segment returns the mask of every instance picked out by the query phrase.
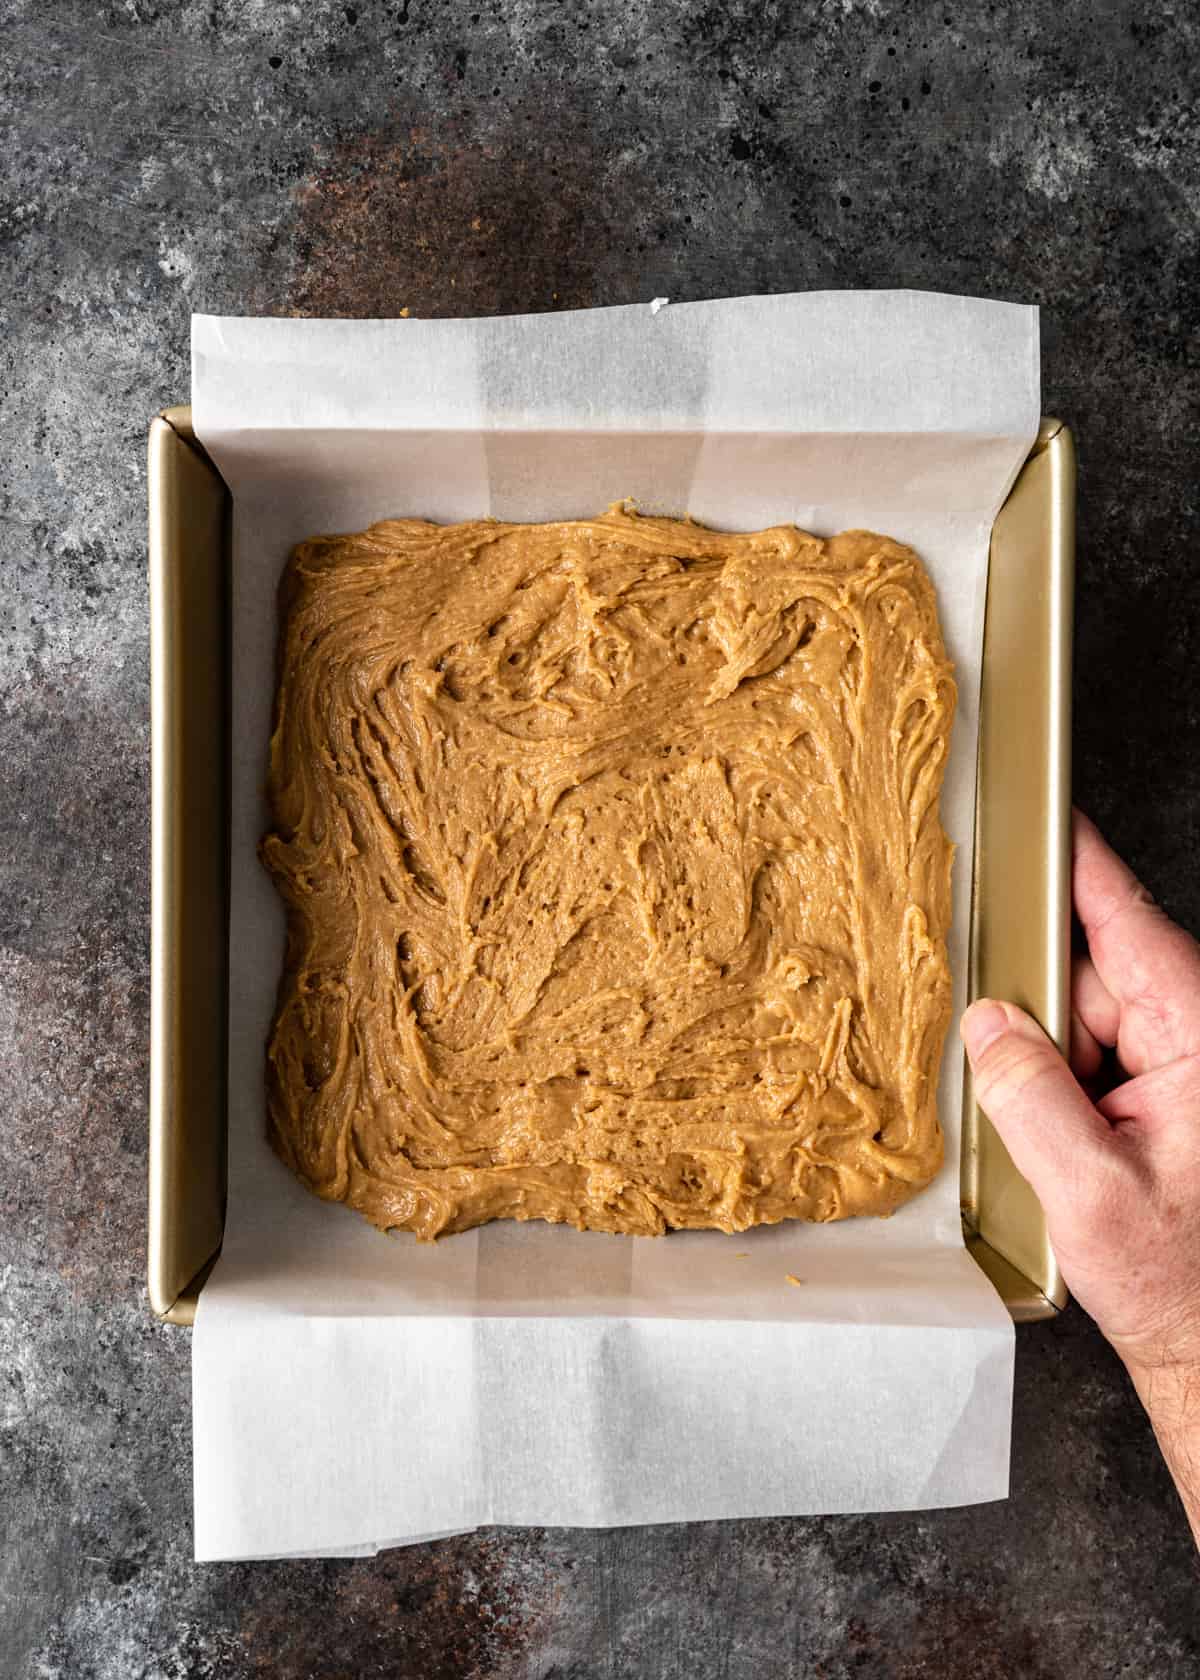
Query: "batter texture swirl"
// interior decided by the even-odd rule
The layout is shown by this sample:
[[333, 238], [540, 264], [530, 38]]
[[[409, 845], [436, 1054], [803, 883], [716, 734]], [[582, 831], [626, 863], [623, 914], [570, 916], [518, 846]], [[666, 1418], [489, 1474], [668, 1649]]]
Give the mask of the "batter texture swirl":
[[685, 521], [640, 517], [619, 504], [594, 520], [547, 524], [383, 522], [358, 535], [318, 538], [295, 549], [282, 579], [278, 693], [268, 781], [274, 823], [261, 855], [288, 907], [288, 948], [268, 1054], [268, 1127], [276, 1151], [319, 1196], [347, 1203], [377, 1225], [430, 1238], [508, 1216], [635, 1234], [889, 1213], [931, 1180], [943, 1157], [935, 1085], [951, 996], [946, 954], [951, 856], [937, 808], [956, 694], [929, 581], [914, 552], [884, 536], [852, 530], [825, 542], [790, 526], [731, 536]]

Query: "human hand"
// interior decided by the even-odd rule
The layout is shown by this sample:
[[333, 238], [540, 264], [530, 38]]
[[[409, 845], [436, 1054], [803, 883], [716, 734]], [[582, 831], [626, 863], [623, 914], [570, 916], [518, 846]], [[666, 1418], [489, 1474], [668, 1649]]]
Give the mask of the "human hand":
[[[974, 1072], [976, 1094], [1045, 1210], [1050, 1238], [1069, 1287], [1123, 1359], [1154, 1425], [1200, 1542], [1200, 945], [1160, 910], [1086, 817], [1076, 812], [1073, 839], [1073, 894], [1089, 952], [1073, 965], [1070, 1067], [1032, 1018], [1011, 1004], [981, 999], [964, 1014], [961, 1031]], [[1107, 1046], [1128, 1078], [1101, 1096], [1095, 1089]]]

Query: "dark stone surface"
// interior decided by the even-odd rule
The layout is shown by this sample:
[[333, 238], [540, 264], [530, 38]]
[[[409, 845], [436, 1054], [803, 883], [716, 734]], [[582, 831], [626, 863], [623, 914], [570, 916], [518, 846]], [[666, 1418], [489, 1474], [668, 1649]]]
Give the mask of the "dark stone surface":
[[148, 1015], [148, 656], [143, 455], [149, 415], [187, 395], [189, 310], [453, 314], [826, 286], [926, 285], [1043, 303], [1046, 407], [1076, 426], [1081, 458], [1076, 765], [1077, 792], [1177, 916], [1200, 926], [1200, 681], [1196, 681], [1200, 456], [1200, 40], [1194, 7], [857, 0], [557, 5], [534, 0], [283, 5], [282, 0], [5, 4], [0, 96], [6, 132], [0, 226], [3, 585], [0, 626], [0, 1673], [49, 1680], [154, 1676], [696, 1676], [1067, 1677], [1200, 1675], [1198, 1569], [1170, 1486], [1123, 1373], [1080, 1313], [1020, 1333], [1012, 1499], [962, 1512], [608, 1532], [494, 1532], [359, 1562], [197, 1568], [190, 1562], [189, 1336], [151, 1323], [142, 1292]]

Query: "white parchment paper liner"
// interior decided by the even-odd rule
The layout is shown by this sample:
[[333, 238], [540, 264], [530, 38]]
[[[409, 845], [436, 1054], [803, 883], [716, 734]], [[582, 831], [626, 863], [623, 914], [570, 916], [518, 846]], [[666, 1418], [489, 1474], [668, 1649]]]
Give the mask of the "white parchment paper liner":
[[901, 292], [811, 294], [472, 321], [193, 320], [194, 426], [234, 493], [233, 801], [230, 1008], [230, 1196], [223, 1254], [200, 1299], [193, 1350], [196, 1556], [205, 1559], [362, 1552], [490, 1523], [593, 1525], [953, 1505], [1007, 1493], [1013, 1346], [1008, 1314], [962, 1247], [957, 1201], [962, 1055], [952, 1028], [940, 1080], [948, 1163], [935, 1184], [890, 1220], [635, 1240], [503, 1222], [429, 1246], [381, 1237], [356, 1216], [306, 1194], [265, 1144], [263, 1053], [282, 956], [283, 914], [254, 850], [268, 819], [262, 795], [274, 676], [275, 585], [291, 544], [318, 531], [358, 529], [386, 515], [542, 519], [588, 515], [620, 497], [736, 530], [789, 520], [822, 534], [867, 525], [915, 545], [930, 570], [961, 691], [942, 816], [958, 848], [951, 958], [963, 1006], [982, 621], [990, 526], [1036, 434], [1040, 408], [1037, 311], [997, 302]]

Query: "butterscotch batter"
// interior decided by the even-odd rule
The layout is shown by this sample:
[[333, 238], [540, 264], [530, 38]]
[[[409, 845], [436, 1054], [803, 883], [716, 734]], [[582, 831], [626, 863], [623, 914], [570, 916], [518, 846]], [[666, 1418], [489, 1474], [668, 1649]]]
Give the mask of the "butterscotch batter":
[[592, 521], [526, 526], [481, 521], [445, 527], [407, 519], [300, 545], [282, 579], [279, 685], [269, 772], [274, 825], [261, 851], [289, 909], [288, 954], [267, 1059], [273, 1145], [313, 1191], [425, 1239], [506, 1216], [639, 1234], [888, 1213], [930, 1181], [942, 1159], [934, 1086], [951, 997], [945, 950], [951, 853], [936, 810], [955, 697], [930, 584], [915, 554], [887, 538], [856, 530], [823, 542], [791, 527], [727, 536], [690, 523], [638, 517], [619, 506]]

